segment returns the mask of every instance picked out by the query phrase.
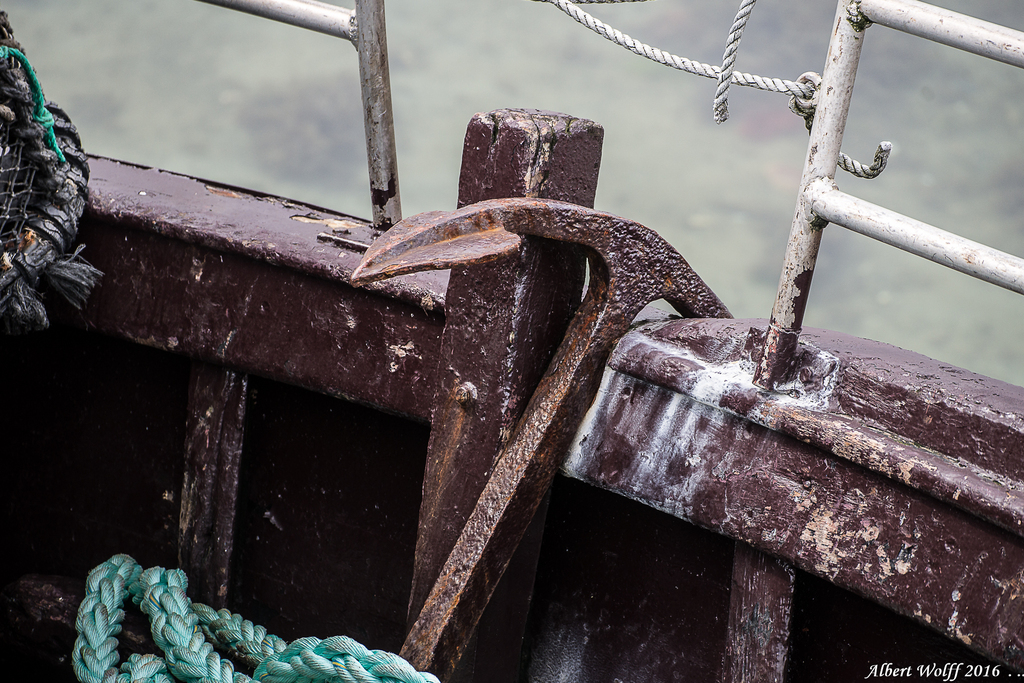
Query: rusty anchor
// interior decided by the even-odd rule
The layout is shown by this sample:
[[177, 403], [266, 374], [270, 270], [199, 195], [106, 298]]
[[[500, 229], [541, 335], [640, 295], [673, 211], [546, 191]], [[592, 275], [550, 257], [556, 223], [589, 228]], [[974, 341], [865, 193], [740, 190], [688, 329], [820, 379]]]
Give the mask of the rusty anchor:
[[589, 289], [552, 361], [495, 464], [493, 472], [404, 643], [401, 654], [418, 669], [431, 671], [444, 680], [454, 671], [494, 589], [554, 477], [583, 416], [596, 395], [609, 353], [640, 311], [649, 303], [663, 298], [685, 317], [731, 317], [725, 306], [673, 247], [650, 228], [617, 216], [558, 201], [537, 199], [503, 199], [478, 202], [453, 212], [429, 212], [404, 219], [373, 244], [351, 278], [357, 286], [402, 274], [485, 262], [516, 252], [524, 238], [548, 238], [580, 245], [586, 249], [590, 266]]

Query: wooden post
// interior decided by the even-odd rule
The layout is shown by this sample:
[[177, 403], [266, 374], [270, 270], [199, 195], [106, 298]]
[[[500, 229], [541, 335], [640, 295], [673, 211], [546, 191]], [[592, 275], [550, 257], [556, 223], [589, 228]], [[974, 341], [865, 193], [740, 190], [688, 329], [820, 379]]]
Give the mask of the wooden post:
[[[576, 248], [529, 240], [518, 255], [488, 264], [453, 270], [446, 298], [446, 315], [419, 524], [414, 575], [409, 610], [409, 625], [415, 620], [487, 480], [496, 457], [553, 355], [581, 298], [585, 275], [585, 258]], [[528, 110], [501, 110], [474, 116], [467, 129], [459, 189], [458, 206], [502, 197], [540, 197], [593, 207], [604, 130], [594, 122], [554, 113]], [[451, 680], [499, 683], [515, 681], [546, 509], [543, 505], [493, 596], [477, 630], [478, 658], [470, 648]]]
[[189, 385], [189, 398], [185, 461], [180, 514], [178, 556], [179, 566], [189, 577], [191, 598], [219, 609], [227, 606], [235, 528], [247, 392], [248, 376], [198, 361], [193, 361]]
[[725, 664], [722, 683], [784, 683], [787, 668], [795, 572], [789, 564], [765, 554], [740, 540], [735, 543]]

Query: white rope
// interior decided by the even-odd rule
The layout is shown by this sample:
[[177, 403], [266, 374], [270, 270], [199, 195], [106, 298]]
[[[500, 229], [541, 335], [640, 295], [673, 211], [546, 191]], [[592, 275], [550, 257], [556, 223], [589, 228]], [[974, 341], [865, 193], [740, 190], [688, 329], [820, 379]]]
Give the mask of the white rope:
[[[724, 122], [728, 117], [727, 95], [729, 85], [733, 84], [791, 95], [790, 108], [805, 119], [809, 131], [813, 118], [820, 76], [813, 73], [804, 74], [796, 82], [777, 78], [767, 78], [733, 70], [736, 54], [742, 33], [756, 0], [743, 0], [730, 33], [721, 67], [686, 59], [638, 41], [597, 19], [568, 0], [538, 0], [554, 5], [583, 26], [638, 55], [664, 65], [692, 74], [717, 80], [719, 84], [714, 107], [716, 123]], [[884, 170], [891, 148], [891, 143], [883, 142], [878, 145], [872, 164], [868, 166], [856, 161], [844, 153], [840, 154], [837, 166], [860, 178], [874, 178]], [[641, 2], [646, 0], [576, 0], [581, 4], [608, 4], [628, 2]]]
[[[683, 58], [638, 41], [597, 19], [568, 0], [540, 0], [555, 6], [579, 23], [605, 38], [638, 55], [664, 65], [689, 73], [717, 80], [721, 71], [720, 67]], [[741, 72], [733, 72], [731, 79], [732, 84], [792, 95], [809, 99], [815, 91], [812, 86], [777, 78], [768, 78]], [[589, 0], [591, 3], [622, 2], [631, 0]]]
[[749, 18], [756, 0], [742, 0], [728, 38], [719, 75], [713, 110], [716, 123], [720, 124], [725, 122], [728, 118], [728, 92], [731, 81], [739, 45], [743, 31]]
[[885, 167], [892, 148], [891, 142], [883, 141], [878, 145], [871, 165], [867, 166], [853, 159], [844, 153], [840, 152], [840, 157], [838, 161], [838, 166], [844, 170], [858, 177], [869, 179], [875, 178], [883, 171]]

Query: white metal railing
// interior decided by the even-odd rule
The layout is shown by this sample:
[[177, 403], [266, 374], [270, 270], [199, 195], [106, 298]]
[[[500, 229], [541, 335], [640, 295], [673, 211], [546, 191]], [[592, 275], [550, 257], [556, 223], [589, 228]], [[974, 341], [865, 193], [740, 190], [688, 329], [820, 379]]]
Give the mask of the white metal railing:
[[1024, 295], [1024, 259], [1005, 253], [858, 198], [835, 189], [829, 181], [822, 179], [815, 182], [806, 190], [812, 212], [820, 218], [982, 280]]
[[875, 23], [1023, 68], [1024, 64], [1024, 33], [914, 0], [839, 0], [834, 30], [817, 94], [818, 100], [784, 264], [761, 359], [753, 381], [762, 388], [773, 389], [792, 367], [823, 228], [828, 223], [839, 225], [991, 283], [1024, 294], [1024, 259], [993, 249], [839, 191], [833, 181], [866, 29]]
[[860, 0], [860, 10], [871, 22], [1019, 67], [1024, 68], [1024, 46], [1021, 32], [915, 0]]
[[355, 39], [354, 23], [355, 11], [314, 0], [199, 0], [206, 3], [240, 11], [265, 18], [352, 41]]
[[397, 156], [393, 120], [383, 0], [355, 0], [356, 10], [352, 10], [313, 0], [198, 0], [205, 3], [223, 7], [345, 39], [353, 43], [358, 53], [371, 198], [374, 226], [383, 231], [402, 219], [398, 180]]

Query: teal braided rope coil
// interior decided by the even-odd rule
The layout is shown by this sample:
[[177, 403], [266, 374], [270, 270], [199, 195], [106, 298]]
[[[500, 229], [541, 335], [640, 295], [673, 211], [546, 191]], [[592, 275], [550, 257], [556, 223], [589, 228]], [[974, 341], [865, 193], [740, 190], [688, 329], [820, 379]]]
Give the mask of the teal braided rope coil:
[[[117, 555], [91, 570], [86, 584], [87, 592], [79, 610], [76, 626], [79, 634], [71, 657], [77, 679], [82, 683], [247, 683], [254, 680], [267, 683], [439, 683], [437, 677], [418, 671], [396, 654], [368, 649], [348, 637], [338, 636], [322, 640], [313, 637], [301, 638], [290, 644], [235, 614], [190, 601], [186, 594], [188, 580], [184, 572], [156, 567], [144, 570], [128, 555]], [[121, 606], [127, 594], [150, 619], [152, 637], [165, 656], [133, 655], [118, 669], [117, 639], [124, 615]], [[255, 667], [254, 679], [234, 670], [232, 663], [215, 652], [215, 646], [226, 650]]]
[[19, 50], [5, 46], [0, 46], [0, 59], [15, 58], [23, 67], [30, 85], [35, 106], [33, 114], [33, 118], [46, 129], [45, 140], [47, 144], [56, 154], [61, 164], [66, 163], [66, 159], [58, 144], [54, 130], [54, 117], [46, 107], [41, 84], [26, 56]]

